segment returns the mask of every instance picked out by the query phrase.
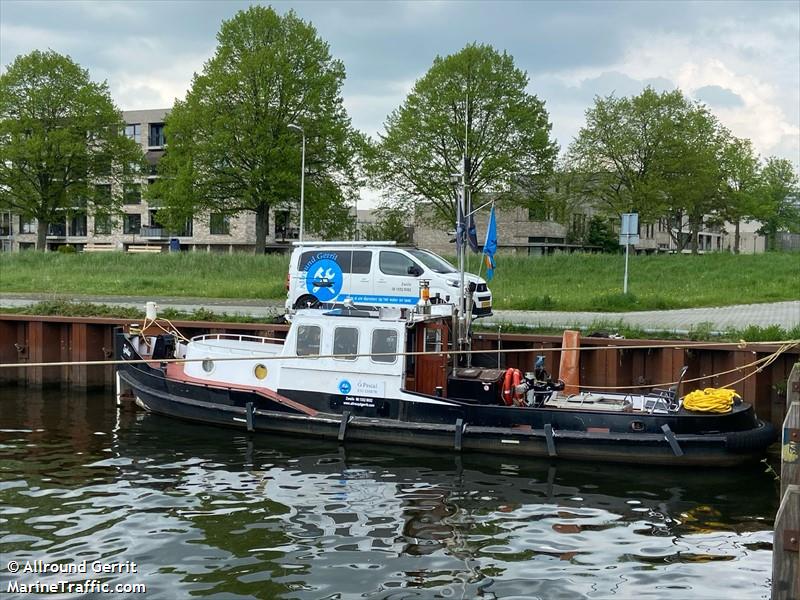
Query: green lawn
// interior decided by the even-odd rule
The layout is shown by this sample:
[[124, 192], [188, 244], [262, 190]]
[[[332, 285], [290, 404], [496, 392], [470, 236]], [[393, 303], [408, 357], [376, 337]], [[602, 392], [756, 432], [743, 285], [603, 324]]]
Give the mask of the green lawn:
[[[759, 255], [712, 254], [697, 256], [682, 255], [632, 256], [630, 260], [629, 295], [621, 294], [624, 259], [622, 255], [566, 255], [538, 258], [498, 255], [495, 278], [490, 284], [497, 309], [530, 309], [615, 311], [665, 309], [800, 299], [800, 254], [771, 253]], [[30, 292], [76, 294], [280, 299], [284, 297], [288, 256], [271, 255], [258, 257], [240, 254], [228, 255], [199, 253], [153, 254], [104, 253], [70, 254], [22, 252], [0, 254], [0, 292]], [[471, 256], [471, 265], [477, 264], [477, 257]]]

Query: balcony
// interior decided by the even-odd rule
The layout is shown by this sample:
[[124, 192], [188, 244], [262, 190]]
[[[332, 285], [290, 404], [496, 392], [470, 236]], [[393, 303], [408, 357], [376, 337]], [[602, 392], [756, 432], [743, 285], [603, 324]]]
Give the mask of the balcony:
[[161, 227], [146, 226], [142, 226], [140, 232], [140, 237], [151, 239], [166, 239], [170, 237], [170, 233], [168, 229]]

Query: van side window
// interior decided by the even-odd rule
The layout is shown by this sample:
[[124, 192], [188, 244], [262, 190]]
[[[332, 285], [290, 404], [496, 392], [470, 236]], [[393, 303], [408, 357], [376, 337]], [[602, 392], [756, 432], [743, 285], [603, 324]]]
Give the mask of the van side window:
[[338, 360], [355, 360], [358, 353], [358, 329], [347, 327], [337, 327], [334, 332], [333, 349], [333, 354], [336, 355]]
[[398, 252], [386, 251], [381, 251], [379, 258], [379, 267], [381, 272], [386, 275], [405, 276], [411, 275], [408, 268], [417, 266], [415, 262], [405, 255]]
[[302, 272], [307, 271], [314, 262], [323, 259], [327, 259], [332, 260], [338, 264], [343, 273], [347, 274], [351, 273], [356, 274], [368, 274], [370, 270], [372, 258], [372, 252], [369, 250], [358, 250], [354, 251], [333, 249], [324, 251], [320, 250], [309, 251], [303, 252], [300, 256], [298, 264], [298, 270]]
[[371, 352], [373, 354], [388, 354], [380, 356], [372, 356], [372, 360], [375, 362], [392, 364], [396, 362], [397, 358], [396, 354], [397, 350], [397, 334], [394, 330], [382, 329], [373, 330]]
[[319, 326], [305, 325], [299, 325], [297, 334], [296, 355], [301, 356], [318, 355], [320, 350], [320, 344], [321, 330]]

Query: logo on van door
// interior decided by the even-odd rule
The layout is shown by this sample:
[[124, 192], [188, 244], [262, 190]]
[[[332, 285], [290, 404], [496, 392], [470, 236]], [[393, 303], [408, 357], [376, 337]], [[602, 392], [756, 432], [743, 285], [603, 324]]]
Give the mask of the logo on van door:
[[342, 269], [336, 261], [328, 258], [324, 258], [314, 262], [307, 267], [306, 284], [308, 292], [314, 295], [322, 302], [326, 302], [332, 300], [339, 295], [343, 284], [343, 274]]

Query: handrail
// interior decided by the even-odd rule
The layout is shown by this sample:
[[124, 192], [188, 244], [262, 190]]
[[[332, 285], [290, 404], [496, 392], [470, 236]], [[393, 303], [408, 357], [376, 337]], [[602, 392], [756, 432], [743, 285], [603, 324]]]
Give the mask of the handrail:
[[196, 336], [190, 339], [193, 342], [198, 341], [202, 341], [206, 339], [220, 339], [218, 340], [229, 339], [235, 341], [254, 341], [258, 343], [285, 342], [285, 338], [277, 338], [239, 334], [218, 333], [216, 334], [207, 334]]

